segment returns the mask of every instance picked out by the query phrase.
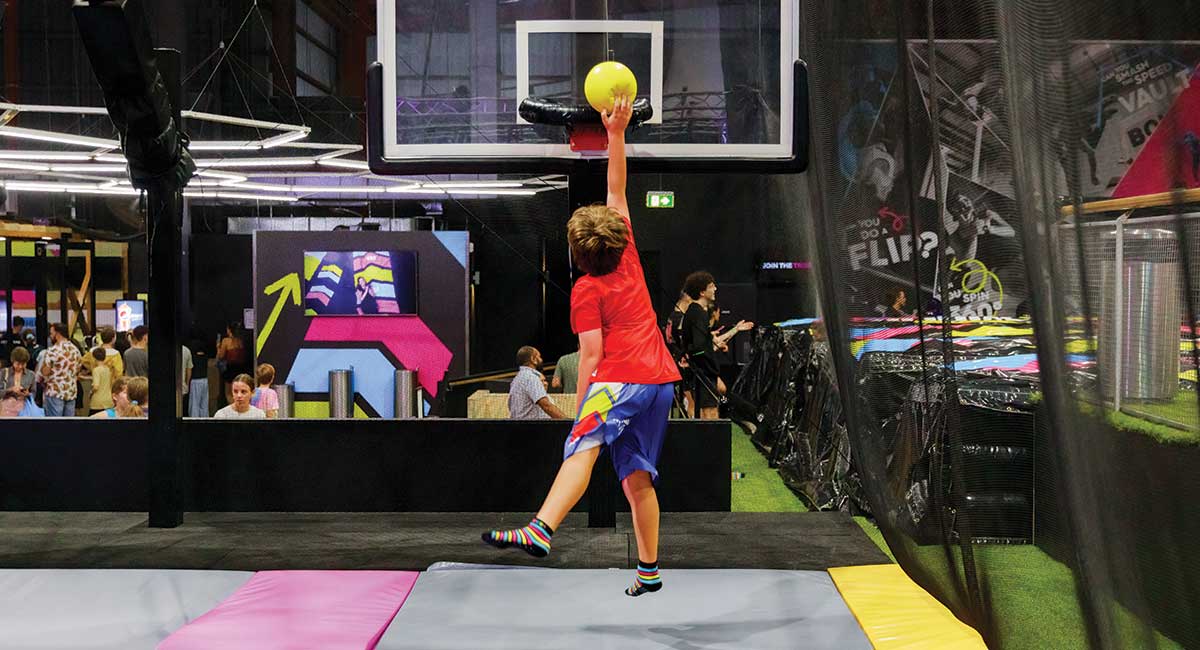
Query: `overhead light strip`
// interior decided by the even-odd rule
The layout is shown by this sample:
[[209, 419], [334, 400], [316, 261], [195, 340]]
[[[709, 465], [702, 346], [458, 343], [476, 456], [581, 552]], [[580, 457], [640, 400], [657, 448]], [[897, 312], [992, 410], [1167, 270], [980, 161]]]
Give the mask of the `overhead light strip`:
[[82, 146], [95, 148], [114, 149], [120, 148], [118, 141], [42, 130], [17, 127], [5, 125], [0, 127], [0, 136], [55, 143], [76, 146]]
[[322, 158], [316, 161], [321, 166], [326, 166], [369, 171], [369, 165], [364, 161], [348, 160], [337, 158]]

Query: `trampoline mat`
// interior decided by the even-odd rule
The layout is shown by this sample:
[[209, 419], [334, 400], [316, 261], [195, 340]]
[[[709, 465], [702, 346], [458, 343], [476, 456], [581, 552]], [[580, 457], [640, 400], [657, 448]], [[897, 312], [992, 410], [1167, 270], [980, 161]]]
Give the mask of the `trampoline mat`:
[[86, 570], [12, 569], [0, 572], [0, 647], [29, 650], [153, 650], [164, 639], [190, 621], [209, 611], [251, 578], [254, 572], [190, 570]]
[[424, 573], [378, 644], [376, 650], [545, 647], [625, 650], [629, 648], [747, 649], [870, 650], [871, 645], [826, 572], [755, 570], [663, 570], [664, 590], [633, 599], [622, 593], [634, 578], [632, 570], [574, 570], [506, 571], [464, 569]]

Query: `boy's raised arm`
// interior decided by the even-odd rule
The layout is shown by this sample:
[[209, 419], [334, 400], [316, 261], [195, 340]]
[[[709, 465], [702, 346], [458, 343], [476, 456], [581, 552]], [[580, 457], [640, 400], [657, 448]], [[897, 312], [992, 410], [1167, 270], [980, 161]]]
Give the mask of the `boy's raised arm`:
[[628, 218], [630, 215], [626, 195], [626, 166], [625, 133], [632, 116], [632, 99], [626, 96], [621, 96], [616, 99], [611, 113], [604, 111], [601, 116], [608, 135], [609, 159], [607, 177], [608, 188], [606, 205], [616, 210]]

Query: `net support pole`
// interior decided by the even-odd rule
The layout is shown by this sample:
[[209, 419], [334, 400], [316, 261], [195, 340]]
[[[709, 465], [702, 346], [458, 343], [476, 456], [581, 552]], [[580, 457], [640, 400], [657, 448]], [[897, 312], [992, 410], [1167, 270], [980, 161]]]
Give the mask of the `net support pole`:
[[1123, 318], [1124, 300], [1124, 255], [1123, 246], [1125, 221], [1129, 218], [1129, 213], [1125, 213], [1116, 220], [1114, 287], [1114, 349], [1113, 406], [1114, 411], [1120, 411], [1123, 387], [1122, 378], [1123, 374], [1124, 324]]
[[[180, 413], [181, 353], [178, 317], [181, 295], [182, 220], [183, 202], [181, 189], [165, 186], [148, 192], [146, 218], [150, 265], [148, 312], [149, 342], [149, 393], [152, 406], [149, 412], [149, 526], [159, 528], [172, 528], [183, 524], [183, 505], [180, 472]], [[181, 98], [181, 57], [177, 50], [157, 49], [155, 53], [159, 70], [171, 99], [172, 109], [178, 124]]]

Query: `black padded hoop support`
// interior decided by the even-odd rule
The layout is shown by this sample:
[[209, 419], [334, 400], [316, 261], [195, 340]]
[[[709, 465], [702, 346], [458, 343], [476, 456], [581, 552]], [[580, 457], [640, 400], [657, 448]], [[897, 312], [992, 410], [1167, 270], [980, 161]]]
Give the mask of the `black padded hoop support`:
[[[533, 97], [522, 99], [518, 109], [519, 115], [528, 122], [569, 127], [588, 124], [602, 125], [601, 114], [589, 105], [567, 105], [552, 99]], [[632, 116], [629, 128], [636, 129], [653, 117], [653, 108], [647, 98], [639, 98], [632, 104]]]
[[[421, 158], [390, 160], [383, 157], [383, 133], [382, 116], [378, 110], [383, 104], [383, 68], [381, 63], [374, 62], [369, 66], [367, 75], [368, 107], [367, 160], [372, 172], [379, 175], [449, 174], [460, 173], [478, 174], [499, 173], [530, 174], [562, 173], [603, 173], [607, 163], [607, 157], [573, 159], [538, 157], [482, 158], [476, 157], [442, 158]], [[778, 174], [801, 173], [807, 170], [809, 146], [809, 101], [806, 63], [797, 59], [793, 65], [793, 95], [792, 156], [788, 158], [770, 159], [740, 157], [705, 159], [669, 157], [642, 158], [632, 157], [628, 160], [629, 173], [745, 173]]]

